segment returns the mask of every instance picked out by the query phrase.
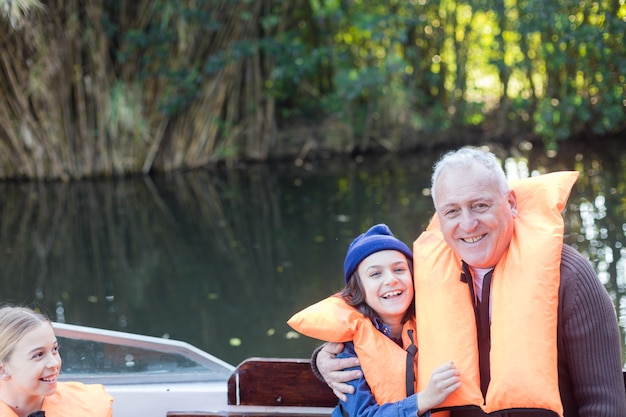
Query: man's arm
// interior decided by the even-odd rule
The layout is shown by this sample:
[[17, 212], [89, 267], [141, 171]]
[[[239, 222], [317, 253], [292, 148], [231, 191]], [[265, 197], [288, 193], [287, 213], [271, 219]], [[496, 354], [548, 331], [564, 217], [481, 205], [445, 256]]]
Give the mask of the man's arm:
[[[352, 417], [413, 417], [417, 416], [430, 417], [430, 410], [439, 405], [453, 392], [460, 387], [459, 371], [451, 361], [435, 369], [427, 386], [423, 391], [409, 396], [398, 401], [378, 404], [368, 384], [363, 375], [347, 383], [352, 388], [353, 393], [345, 396], [347, 400], [342, 400], [340, 404], [344, 415]], [[357, 358], [352, 343], [346, 343], [344, 350], [337, 354], [338, 359], [332, 359], [333, 361], [340, 360], [346, 361], [351, 358]], [[353, 369], [338, 372], [345, 374]], [[381, 356], [380, 360], [387, 360]]]
[[[391, 402], [379, 405], [376, 400], [365, 378], [362, 376], [354, 380], [348, 381], [354, 393], [346, 396], [346, 400], [341, 401], [342, 415], [346, 415], [352, 417], [414, 417], [418, 415], [418, 396], [415, 394], [396, 402]], [[337, 354], [338, 359], [331, 360], [346, 360], [352, 358], [357, 358], [352, 343], [346, 343], [343, 351]], [[430, 413], [423, 412], [422, 417], [430, 417]], [[345, 373], [355, 369], [342, 371]]]
[[562, 255], [559, 315], [559, 383], [561, 388], [563, 404], [566, 409], [577, 408], [579, 417], [602, 416], [622, 417], [626, 414], [626, 394], [622, 371], [621, 346], [619, 329], [615, 309], [609, 295], [586, 259], [570, 247], [564, 246]]
[[316, 349], [313, 353], [311, 360], [311, 365], [313, 373], [320, 379], [328, 384], [338, 398], [343, 401], [347, 399], [346, 394], [354, 394], [354, 387], [346, 383], [357, 379], [363, 375], [360, 369], [344, 370], [348, 368], [359, 367], [360, 365], [357, 357], [343, 358], [337, 358], [336, 356], [343, 351], [344, 347], [342, 343], [326, 343]]

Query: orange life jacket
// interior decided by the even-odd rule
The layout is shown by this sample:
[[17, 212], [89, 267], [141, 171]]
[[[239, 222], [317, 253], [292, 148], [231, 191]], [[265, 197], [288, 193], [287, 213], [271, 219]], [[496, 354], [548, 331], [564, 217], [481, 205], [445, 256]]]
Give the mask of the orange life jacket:
[[[107, 393], [102, 385], [96, 384], [85, 384], [74, 382], [59, 382], [55, 393], [44, 398], [42, 409], [45, 413], [46, 417], [112, 417], [112, 406], [113, 398]], [[12, 408], [0, 401], [0, 417], [16, 417], [17, 415]]]
[[[297, 313], [288, 320], [288, 324], [297, 331], [307, 336], [329, 342], [344, 342], [353, 341], [365, 378], [378, 404], [402, 400], [407, 396], [405, 383], [407, 374], [406, 365], [407, 352], [393, 341], [379, 331], [374, 325], [371, 320], [349, 305], [340, 297], [335, 295], [314, 304]], [[408, 331], [412, 330], [415, 336], [415, 321], [411, 319], [405, 323], [402, 331], [403, 347], [408, 347], [411, 343], [408, 337]], [[413, 361], [414, 375], [416, 375], [416, 360]]]
[[578, 177], [578, 172], [558, 172], [516, 181], [510, 184], [517, 197], [518, 212], [510, 245], [493, 272], [490, 365], [491, 380], [484, 400], [481, 392], [475, 317], [467, 283], [461, 282], [462, 261], [445, 243], [435, 215], [426, 231], [419, 236], [413, 245], [416, 295], [418, 340], [422, 340], [417, 381], [419, 389], [423, 389], [433, 369], [446, 361], [452, 360], [460, 371], [462, 383], [461, 388], [448, 397], [441, 407], [476, 405], [488, 413], [499, 410], [522, 408], [535, 408], [551, 410], [562, 416], [563, 412], [559, 391], [557, 365], [557, 333], [558, 295], [560, 280], [560, 259], [563, 242], [563, 219], [561, 214], [573, 185]]

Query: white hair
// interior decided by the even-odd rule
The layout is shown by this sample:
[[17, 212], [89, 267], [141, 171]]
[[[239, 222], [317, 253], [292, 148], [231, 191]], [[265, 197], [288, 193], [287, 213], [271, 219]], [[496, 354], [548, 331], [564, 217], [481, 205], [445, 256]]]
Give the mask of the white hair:
[[468, 167], [477, 163], [485, 167], [490, 173], [493, 179], [497, 181], [501, 193], [504, 195], [508, 193], [510, 189], [503, 168], [494, 154], [490, 152], [468, 147], [464, 147], [455, 151], [451, 151], [443, 155], [433, 166], [433, 172], [431, 180], [431, 195], [434, 203], [435, 201], [435, 184], [442, 172], [451, 167]]

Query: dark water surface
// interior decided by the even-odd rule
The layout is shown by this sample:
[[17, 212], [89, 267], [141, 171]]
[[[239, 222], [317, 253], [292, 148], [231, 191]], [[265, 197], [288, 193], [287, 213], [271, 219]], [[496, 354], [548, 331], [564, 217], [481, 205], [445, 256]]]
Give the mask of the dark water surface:
[[[300, 165], [286, 163], [209, 171], [200, 171], [114, 181], [98, 181], [67, 184], [0, 183], [0, 300], [42, 306], [56, 321], [184, 340], [235, 365], [250, 356], [308, 357], [318, 341], [295, 335], [284, 322], [295, 312], [341, 288], [344, 251], [354, 236], [375, 223], [386, 222], [398, 237], [410, 244], [426, 225], [434, 210], [428, 192], [431, 167], [441, 152], [394, 157], [366, 157], [359, 161], [338, 160]], [[625, 221], [626, 157], [618, 140], [584, 147], [567, 144], [551, 159], [535, 149], [492, 150], [504, 161], [510, 179], [559, 170], [576, 170], [581, 173], [564, 214], [566, 221], [566, 242], [575, 245], [592, 263], [616, 304], [623, 335], [626, 322], [626, 274]]]

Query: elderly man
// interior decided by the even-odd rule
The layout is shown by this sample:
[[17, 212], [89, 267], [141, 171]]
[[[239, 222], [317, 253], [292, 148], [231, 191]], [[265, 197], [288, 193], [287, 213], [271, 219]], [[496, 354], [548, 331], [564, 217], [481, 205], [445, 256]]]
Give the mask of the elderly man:
[[[612, 302], [588, 261], [572, 248], [563, 244], [561, 211], [573, 182], [566, 178], [521, 185], [518, 191], [509, 188], [504, 172], [493, 154], [468, 147], [447, 154], [435, 165], [432, 180], [432, 195], [436, 211], [435, 223], [415, 241], [414, 252], [419, 358], [418, 384], [423, 373], [428, 373], [432, 363], [443, 358], [454, 360], [461, 372], [462, 388], [444, 404], [453, 416], [472, 417], [494, 413], [507, 416], [626, 416], [626, 395], [621, 367], [620, 338], [616, 315]], [[314, 353], [314, 367], [340, 397], [351, 391], [344, 381], [354, 378], [357, 371], [339, 371], [355, 365], [354, 361], [333, 358], [343, 347], [339, 344], [328, 344]]]

